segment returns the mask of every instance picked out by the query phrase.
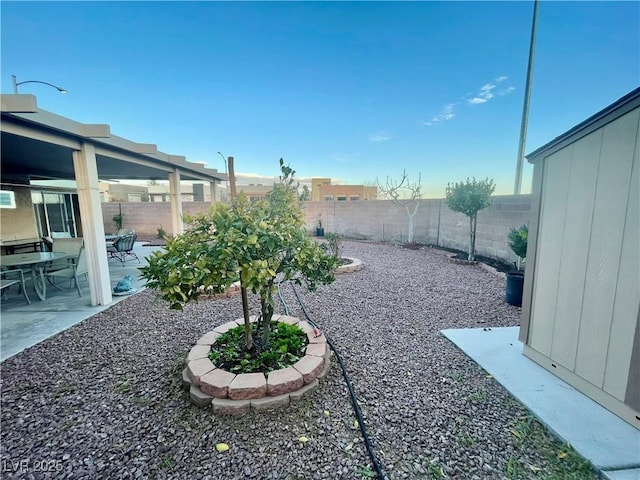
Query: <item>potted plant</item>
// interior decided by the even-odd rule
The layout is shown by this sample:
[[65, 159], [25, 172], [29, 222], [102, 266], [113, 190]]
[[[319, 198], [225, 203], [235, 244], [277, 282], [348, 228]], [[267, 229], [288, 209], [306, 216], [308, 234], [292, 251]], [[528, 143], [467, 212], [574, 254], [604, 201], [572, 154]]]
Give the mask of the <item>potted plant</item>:
[[319, 237], [323, 237], [324, 235], [324, 230], [321, 215], [321, 213], [318, 218], [316, 232], [316, 236]]
[[[147, 281], [147, 287], [154, 289], [172, 308], [181, 310], [184, 304], [197, 299], [204, 291], [223, 292], [239, 280], [244, 323], [242, 349], [232, 356], [247, 364], [264, 353], [280, 354], [272, 350], [272, 319], [276, 302], [273, 298], [277, 291], [276, 277], [306, 285], [309, 290], [314, 290], [318, 285], [331, 283], [334, 279], [333, 273], [338, 259], [326, 253], [326, 248], [309, 238], [304, 229], [303, 214], [292, 186], [294, 171], [280, 159], [281, 180], [264, 199], [251, 203], [243, 193], [229, 203], [220, 202], [206, 214], [184, 218], [191, 226], [182, 234], [168, 239], [165, 251], [154, 252], [149, 258], [148, 266], [141, 268], [142, 275]], [[259, 296], [260, 310], [255, 323], [250, 321], [249, 291]], [[273, 330], [280, 330], [277, 324]]]
[[505, 298], [507, 303], [516, 306], [521, 306], [522, 300], [524, 277], [524, 264], [526, 260], [528, 240], [528, 228], [526, 224], [517, 229], [512, 227], [508, 235], [510, 247], [519, 259], [514, 264], [517, 270], [506, 273], [506, 293]]

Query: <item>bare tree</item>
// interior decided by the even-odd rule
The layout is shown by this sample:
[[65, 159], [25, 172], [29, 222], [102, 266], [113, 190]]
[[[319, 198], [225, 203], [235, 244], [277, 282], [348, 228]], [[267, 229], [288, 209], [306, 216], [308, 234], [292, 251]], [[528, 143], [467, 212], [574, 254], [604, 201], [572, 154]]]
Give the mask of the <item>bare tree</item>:
[[407, 173], [404, 169], [400, 181], [395, 181], [387, 176], [385, 186], [381, 186], [376, 178], [377, 187], [381, 197], [389, 199], [395, 204], [404, 207], [407, 215], [408, 227], [408, 237], [407, 242], [412, 244], [414, 236], [414, 225], [413, 220], [419, 208], [421, 196], [421, 175], [419, 172], [417, 182], [412, 184]]

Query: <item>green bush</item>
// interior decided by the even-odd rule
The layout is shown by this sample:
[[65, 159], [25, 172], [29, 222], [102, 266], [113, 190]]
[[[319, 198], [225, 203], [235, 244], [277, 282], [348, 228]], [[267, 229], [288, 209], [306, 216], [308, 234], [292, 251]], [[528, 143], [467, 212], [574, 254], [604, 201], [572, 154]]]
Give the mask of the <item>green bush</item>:
[[[209, 357], [216, 367], [238, 374], [260, 372], [268, 373], [272, 371], [288, 367], [292, 365], [304, 356], [307, 338], [304, 332], [298, 326], [272, 321], [270, 331], [270, 341], [268, 346], [258, 345], [254, 354], [244, 351], [244, 327], [236, 327], [219, 336], [212, 348]], [[257, 338], [257, 323], [251, 323], [253, 333]]]
[[525, 224], [517, 229], [513, 228], [512, 227], [508, 235], [510, 247], [515, 254], [524, 261], [526, 259], [528, 240], [528, 228], [526, 224]]

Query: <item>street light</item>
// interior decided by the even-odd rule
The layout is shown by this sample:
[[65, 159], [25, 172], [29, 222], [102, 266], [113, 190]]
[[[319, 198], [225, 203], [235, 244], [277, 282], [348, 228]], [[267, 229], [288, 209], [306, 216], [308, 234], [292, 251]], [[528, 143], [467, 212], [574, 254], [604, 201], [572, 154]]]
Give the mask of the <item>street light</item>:
[[229, 181], [228, 176], [227, 159], [220, 151], [216, 152], [221, 156], [224, 162], [225, 168], [225, 175], [227, 175], [226, 185], [227, 197], [228, 200], [229, 196]]
[[30, 83], [38, 83], [47, 85], [52, 87], [58, 90], [60, 93], [64, 94], [68, 93], [66, 92], [68, 91], [60, 87], [47, 82], [35, 80], [31, 80], [19, 82], [17, 82], [16, 75], [12, 75], [14, 94], [18, 94], [18, 86], [23, 84]]

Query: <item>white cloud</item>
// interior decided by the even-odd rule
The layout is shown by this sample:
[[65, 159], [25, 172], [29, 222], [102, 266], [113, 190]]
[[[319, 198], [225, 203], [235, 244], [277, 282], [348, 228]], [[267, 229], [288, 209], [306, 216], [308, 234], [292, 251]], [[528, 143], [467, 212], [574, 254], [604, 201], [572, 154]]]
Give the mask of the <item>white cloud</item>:
[[423, 124], [427, 126], [431, 126], [441, 121], [450, 120], [455, 117], [455, 113], [453, 111], [456, 104], [452, 103], [444, 106], [440, 113], [432, 117], [430, 121], [423, 122]]
[[477, 93], [473, 94], [468, 93], [458, 102], [445, 105], [440, 113], [434, 116], [428, 121], [424, 121], [423, 125], [428, 126], [432, 126], [442, 121], [451, 119], [455, 117], [454, 108], [463, 102], [470, 106], [483, 104], [496, 97], [496, 95], [501, 96], [507, 95], [516, 89], [512, 86], [505, 87], [500, 90], [496, 90], [497, 84], [505, 82], [508, 78], [507, 76], [499, 76], [492, 81], [483, 85], [479, 88]]
[[391, 139], [391, 136], [386, 132], [376, 132], [378, 133], [371, 134], [369, 138], [370, 142], [382, 142], [387, 141]]

